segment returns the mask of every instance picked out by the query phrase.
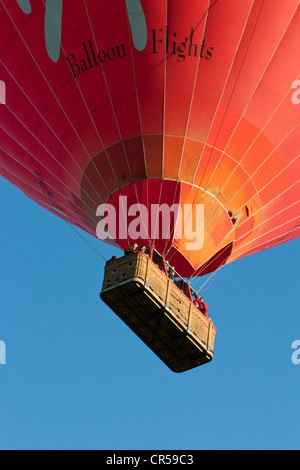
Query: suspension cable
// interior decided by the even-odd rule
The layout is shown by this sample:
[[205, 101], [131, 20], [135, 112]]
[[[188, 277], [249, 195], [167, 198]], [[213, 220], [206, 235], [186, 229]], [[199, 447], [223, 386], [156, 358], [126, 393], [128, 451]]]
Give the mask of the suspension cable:
[[107, 258], [106, 258], [101, 254], [99, 250], [98, 250], [87, 240], [80, 234], [74, 226], [67, 221], [65, 220], [66, 223], [88, 246], [91, 250], [92, 251], [105, 263], [107, 262]]

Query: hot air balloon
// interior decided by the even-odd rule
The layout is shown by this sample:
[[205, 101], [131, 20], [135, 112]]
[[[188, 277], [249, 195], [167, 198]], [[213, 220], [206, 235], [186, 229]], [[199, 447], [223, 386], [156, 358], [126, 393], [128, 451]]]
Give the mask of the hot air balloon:
[[[300, 229], [299, 189], [300, 93], [298, 54], [300, 41], [300, 9], [298, 0], [189, 0], [116, 0], [112, 2], [97, 0], [3, 0], [0, 4], [0, 79], [5, 85], [5, 100], [0, 98], [0, 173], [38, 204], [75, 226], [123, 251], [137, 241], [151, 251], [121, 257], [125, 265], [113, 274], [112, 262], [106, 267], [105, 282], [109, 279], [111, 292], [133, 279], [141, 291], [112, 294], [106, 301], [158, 353], [178, 371], [209, 361], [213, 356], [207, 339], [204, 350], [190, 325], [191, 298], [181, 312], [183, 321], [169, 312], [171, 289], [178, 302], [185, 303], [186, 295], [156, 263], [170, 264], [184, 287], [184, 279], [213, 272], [231, 262], [296, 238]], [[161, 320], [145, 306], [143, 314], [151, 318], [145, 328], [136, 314], [129, 318], [133, 304], [117, 308], [115, 303], [147, 295], [169, 322], [161, 336], [153, 332]], [[193, 322], [205, 321], [205, 334], [214, 336], [216, 330], [204, 315]], [[186, 359], [184, 350], [189, 347], [198, 351], [192, 363]], [[176, 341], [176, 331], [169, 333], [170, 323], [179, 329], [180, 339]], [[164, 300], [156, 293], [164, 283]], [[155, 284], [151, 292], [144, 287], [151, 281]], [[166, 216], [170, 222], [164, 227]]]

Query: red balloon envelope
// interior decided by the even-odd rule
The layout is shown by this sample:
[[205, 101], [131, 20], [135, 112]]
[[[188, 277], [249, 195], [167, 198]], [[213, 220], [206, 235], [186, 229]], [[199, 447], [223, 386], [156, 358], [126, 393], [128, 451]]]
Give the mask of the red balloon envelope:
[[[109, 204], [115, 208], [117, 228], [106, 241], [124, 249], [135, 239], [126, 227], [140, 232], [141, 243], [154, 245], [183, 276], [202, 275], [228, 262], [290, 240], [299, 235], [299, 192], [300, 104], [299, 81], [300, 10], [298, 0], [167, 0], [3, 0], [0, 4], [0, 123], [0, 173], [41, 206], [95, 236], [100, 221], [98, 205]], [[169, 232], [162, 236], [162, 220], [174, 204], [182, 209], [181, 216], [174, 214]], [[153, 207], [160, 207], [155, 216], [150, 212]], [[149, 209], [147, 215], [141, 208]]]

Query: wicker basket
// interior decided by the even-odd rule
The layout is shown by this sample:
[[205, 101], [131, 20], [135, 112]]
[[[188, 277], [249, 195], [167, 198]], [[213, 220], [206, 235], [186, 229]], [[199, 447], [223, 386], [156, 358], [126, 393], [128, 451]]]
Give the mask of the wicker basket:
[[106, 264], [103, 285], [100, 297], [148, 346], [173, 372], [182, 372], [211, 361], [213, 356], [216, 328], [208, 317], [202, 314], [199, 310], [161, 269], [154, 264], [146, 254], [140, 252], [129, 254]]

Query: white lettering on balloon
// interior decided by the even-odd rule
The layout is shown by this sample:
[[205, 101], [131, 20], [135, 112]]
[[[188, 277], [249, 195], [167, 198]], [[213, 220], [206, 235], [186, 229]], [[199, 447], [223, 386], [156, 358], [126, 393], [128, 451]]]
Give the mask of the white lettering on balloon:
[[291, 88], [296, 90], [292, 95], [292, 100], [293, 104], [298, 105], [300, 102], [300, 80], [295, 80], [297, 81], [294, 81]]
[[111, 204], [102, 204], [97, 208], [96, 215], [101, 218], [97, 225], [96, 233], [98, 238], [102, 240], [128, 239], [135, 240], [146, 239], [150, 236], [152, 240], [162, 239], [169, 240], [173, 237], [177, 240], [185, 239], [185, 250], [200, 250], [204, 244], [204, 204], [197, 204], [195, 208], [192, 204], [185, 204], [181, 207], [178, 203], [171, 206], [167, 204], [151, 204], [150, 208], [143, 204], [138, 203], [128, 206], [127, 201], [127, 196], [119, 196], [119, 211]]
[[6, 102], [6, 87], [5, 82], [0, 80], [0, 104], [4, 104], [5, 106]]
[[0, 365], [5, 365], [6, 363], [6, 345], [4, 341], [0, 341]]

